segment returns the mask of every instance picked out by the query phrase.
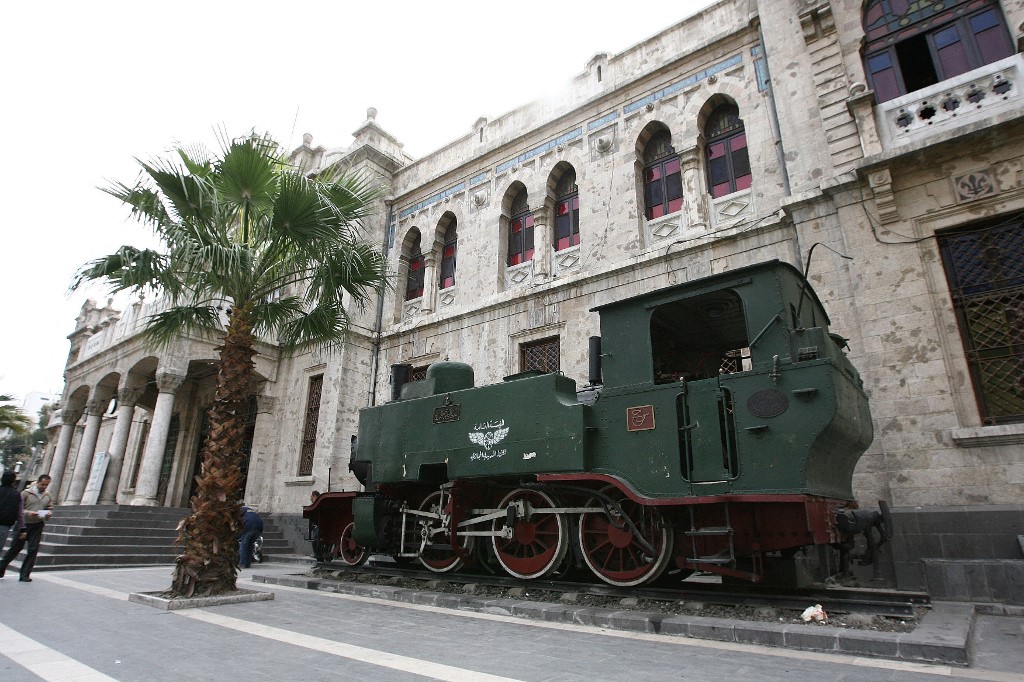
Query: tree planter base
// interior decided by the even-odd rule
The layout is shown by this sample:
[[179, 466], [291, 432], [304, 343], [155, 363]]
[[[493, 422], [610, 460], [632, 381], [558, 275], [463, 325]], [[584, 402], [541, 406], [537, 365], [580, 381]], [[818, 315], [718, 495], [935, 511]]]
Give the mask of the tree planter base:
[[130, 593], [128, 601], [138, 603], [164, 610], [177, 610], [191, 608], [197, 608], [230, 604], [274, 600], [274, 593], [252, 590], [238, 589], [229, 594], [207, 597], [189, 598], [167, 597], [165, 592]]

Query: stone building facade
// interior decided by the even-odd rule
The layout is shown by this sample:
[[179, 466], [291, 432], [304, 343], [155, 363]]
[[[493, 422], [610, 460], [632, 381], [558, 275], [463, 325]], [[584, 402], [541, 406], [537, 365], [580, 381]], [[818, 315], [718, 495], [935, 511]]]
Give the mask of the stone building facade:
[[[345, 149], [315, 146], [308, 134], [291, 159], [310, 173], [338, 164], [377, 175], [390, 192], [366, 227], [393, 263], [395, 286], [375, 310], [357, 310], [347, 344], [335, 352], [281, 358], [270, 341], [259, 350], [252, 405], [252, 437], [246, 500], [270, 513], [295, 513], [313, 489], [355, 489], [346, 465], [359, 407], [389, 399], [388, 366], [408, 362], [416, 372], [441, 359], [472, 363], [479, 385], [528, 368], [555, 370], [586, 384], [587, 337], [599, 331], [592, 307], [646, 291], [775, 257], [806, 270], [866, 382], [877, 436], [855, 473], [855, 490], [863, 505], [886, 499], [904, 523], [893, 553], [892, 572], [904, 585], [921, 584], [930, 569], [920, 559], [1016, 559], [1024, 511], [1024, 186], [1023, 1], [723, 0], [618, 54], [597, 53], [559, 98], [531, 103], [492, 120], [478, 119], [465, 136], [418, 160], [403, 153], [401, 142], [377, 125], [373, 109]], [[65, 503], [82, 501], [96, 452], [110, 460], [99, 493], [100, 502], [185, 505], [212, 386], [213, 343], [192, 338], [157, 354], [139, 343], [134, 332], [153, 304], [137, 303], [124, 312], [87, 302], [71, 336], [66, 388], [47, 459]]]

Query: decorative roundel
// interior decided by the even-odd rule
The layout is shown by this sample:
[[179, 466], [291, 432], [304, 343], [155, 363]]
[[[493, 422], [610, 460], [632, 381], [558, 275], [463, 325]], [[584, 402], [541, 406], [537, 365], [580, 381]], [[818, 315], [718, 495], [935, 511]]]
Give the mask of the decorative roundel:
[[774, 389], [765, 389], [757, 392], [750, 396], [747, 401], [747, 407], [750, 413], [757, 417], [764, 418], [768, 418], [778, 416], [787, 410], [789, 405], [788, 397], [781, 391]]

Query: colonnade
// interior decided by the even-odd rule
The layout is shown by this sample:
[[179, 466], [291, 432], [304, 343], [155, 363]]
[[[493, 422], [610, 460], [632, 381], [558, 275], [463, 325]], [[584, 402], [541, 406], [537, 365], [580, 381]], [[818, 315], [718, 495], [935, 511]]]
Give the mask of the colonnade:
[[[56, 447], [48, 466], [43, 468], [52, 476], [50, 492], [65, 505], [82, 504], [97, 448], [97, 443], [104, 412], [113, 395], [97, 388], [83, 408], [63, 407], [59, 415], [61, 425]], [[158, 392], [133, 498], [128, 504], [142, 506], [158, 506], [163, 502], [157, 498], [161, 468], [177, 392], [187, 377], [174, 371], [158, 370], [155, 382]], [[135, 409], [144, 392], [145, 386], [132, 386], [122, 383], [116, 393], [118, 401], [113, 432], [107, 451], [109, 460], [98, 498], [98, 504], [115, 504], [121, 477]], [[70, 481], [62, 481], [71, 450], [75, 428], [84, 413], [86, 417], [83, 435], [74, 456], [74, 466]]]

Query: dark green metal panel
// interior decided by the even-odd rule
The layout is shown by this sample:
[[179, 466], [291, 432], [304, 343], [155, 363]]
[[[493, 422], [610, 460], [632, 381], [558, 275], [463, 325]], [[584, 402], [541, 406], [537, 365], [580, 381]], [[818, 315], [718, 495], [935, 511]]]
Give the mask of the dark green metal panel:
[[407, 400], [362, 410], [361, 422], [379, 422], [377, 442], [364, 443], [361, 435], [358, 444], [359, 458], [374, 459], [374, 481], [384, 483], [431, 479], [437, 471], [444, 470], [449, 478], [503, 476], [534, 473], [579, 471], [585, 468], [584, 433], [584, 406], [577, 403], [575, 382], [561, 375], [542, 374], [503, 383]]

